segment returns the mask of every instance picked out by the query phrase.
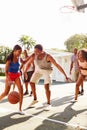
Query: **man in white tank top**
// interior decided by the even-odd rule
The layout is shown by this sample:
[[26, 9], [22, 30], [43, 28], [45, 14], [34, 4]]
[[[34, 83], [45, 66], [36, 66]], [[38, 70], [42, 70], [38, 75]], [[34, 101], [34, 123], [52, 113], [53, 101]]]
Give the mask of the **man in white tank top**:
[[26, 68], [25, 73], [25, 77], [26, 75], [27, 70], [30, 66], [32, 62], [33, 63], [34, 61], [35, 65], [35, 70], [31, 78], [30, 83], [32, 90], [32, 94], [33, 92], [34, 99], [29, 106], [30, 107], [36, 103], [38, 102], [37, 99], [36, 91], [36, 87], [35, 85], [40, 79], [42, 76], [44, 79], [44, 85], [46, 94], [47, 102], [45, 109], [48, 110], [49, 110], [51, 106], [50, 103], [50, 96], [51, 94], [50, 89], [51, 79], [50, 75], [51, 75], [53, 69], [52, 68], [52, 64], [56, 66], [61, 73], [63, 73], [66, 79], [67, 80], [68, 80], [67, 76], [64, 70], [63, 69], [55, 60], [50, 54], [47, 54], [44, 50], [43, 52], [43, 48], [42, 45], [38, 44], [37, 45], [36, 44], [34, 48], [34, 52], [30, 57], [32, 58], [29, 58], [28, 65]]

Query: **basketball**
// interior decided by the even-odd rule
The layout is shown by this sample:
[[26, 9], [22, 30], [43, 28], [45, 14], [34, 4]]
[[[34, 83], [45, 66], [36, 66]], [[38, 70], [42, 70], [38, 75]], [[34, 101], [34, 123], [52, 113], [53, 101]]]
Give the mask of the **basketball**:
[[8, 96], [8, 100], [11, 104], [15, 104], [19, 102], [20, 100], [20, 96], [18, 92], [17, 91], [13, 91], [9, 93]]

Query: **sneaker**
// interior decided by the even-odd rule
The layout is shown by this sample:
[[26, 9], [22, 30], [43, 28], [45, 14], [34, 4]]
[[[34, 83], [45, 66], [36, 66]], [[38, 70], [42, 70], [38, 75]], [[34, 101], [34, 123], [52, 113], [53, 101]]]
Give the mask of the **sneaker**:
[[77, 100], [72, 100], [71, 103], [73, 103], [77, 102]]
[[24, 91], [26, 92], [22, 95], [26, 95], [29, 94], [28, 91]]
[[18, 114], [23, 115], [27, 114], [23, 111], [18, 111]]
[[84, 94], [84, 90], [81, 90], [80, 94], [83, 95]]
[[44, 110], [49, 111], [50, 110], [52, 106], [50, 104], [46, 104], [43, 106], [45, 106]]
[[81, 94], [80, 90], [78, 93], [79, 94]]
[[32, 96], [32, 92], [31, 90], [29, 97]]
[[34, 100], [30, 103], [29, 107], [33, 106], [35, 104], [39, 102], [36, 100]]

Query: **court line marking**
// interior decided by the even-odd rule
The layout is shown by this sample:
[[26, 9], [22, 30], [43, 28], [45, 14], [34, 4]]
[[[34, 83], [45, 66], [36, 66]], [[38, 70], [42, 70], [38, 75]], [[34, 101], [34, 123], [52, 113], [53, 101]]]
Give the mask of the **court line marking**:
[[11, 112], [15, 112], [15, 110], [11, 110], [11, 109], [0, 107], [0, 113]]
[[[83, 126], [70, 123], [68, 123], [61, 121], [57, 120], [44, 117], [40, 116], [35, 116], [37, 115], [25, 113], [25, 116], [29, 116], [41, 119], [49, 121], [56, 123], [62, 124], [66, 126], [70, 126], [75, 128], [79, 128], [79, 130], [82, 129], [87, 130], [87, 127], [85, 127]], [[0, 107], [0, 111], [1, 113], [4, 112], [16, 112], [18, 111], [14, 110], [3, 108]]]
[[62, 124], [66, 126], [71, 126], [72, 127], [79, 128], [79, 130], [82, 129], [87, 130], [87, 127], [82, 126], [80, 125], [76, 125], [71, 123], [67, 123], [62, 121], [52, 119], [44, 117], [33, 115], [35, 114], [27, 114], [27, 115], [41, 119], [47, 120], [52, 122]]

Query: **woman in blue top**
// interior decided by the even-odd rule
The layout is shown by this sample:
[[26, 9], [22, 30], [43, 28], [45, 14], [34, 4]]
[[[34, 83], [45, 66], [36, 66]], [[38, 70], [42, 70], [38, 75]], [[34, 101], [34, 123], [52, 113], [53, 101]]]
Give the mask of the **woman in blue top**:
[[6, 96], [7, 96], [10, 90], [12, 82], [14, 82], [18, 88], [19, 93], [20, 95], [19, 108], [19, 112], [22, 113], [22, 108], [23, 94], [23, 89], [20, 78], [19, 65], [20, 67], [19, 61], [19, 57], [22, 51], [22, 49], [19, 45], [15, 45], [13, 49], [13, 50], [10, 55], [9, 54], [6, 60], [5, 74], [6, 76], [5, 88], [4, 92], [0, 95], [0, 100], [1, 100]]

